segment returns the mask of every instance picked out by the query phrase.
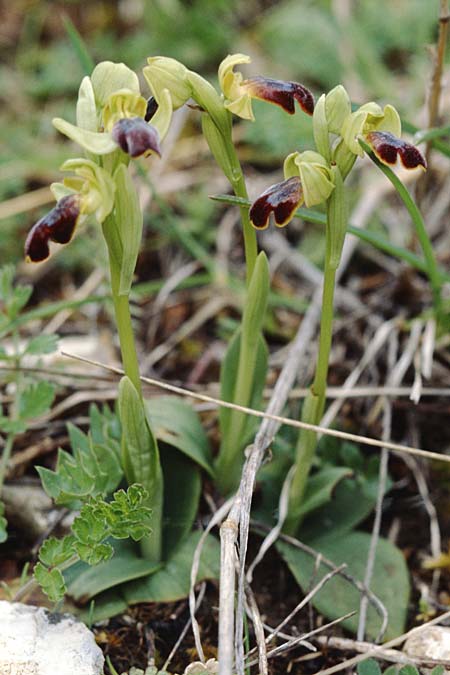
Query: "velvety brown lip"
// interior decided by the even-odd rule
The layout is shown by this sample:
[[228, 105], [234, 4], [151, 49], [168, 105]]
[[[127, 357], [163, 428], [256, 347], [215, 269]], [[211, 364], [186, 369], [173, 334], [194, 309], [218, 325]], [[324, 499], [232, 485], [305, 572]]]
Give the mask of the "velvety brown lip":
[[295, 101], [297, 101], [303, 111], [309, 115], [312, 115], [314, 110], [314, 98], [311, 92], [307, 88], [300, 84], [295, 82], [289, 82], [256, 76], [246, 80], [241, 84], [253, 98], [261, 99], [278, 105], [290, 114], [295, 114]]
[[256, 229], [264, 229], [268, 226], [271, 213], [274, 213], [275, 224], [280, 227], [284, 226], [291, 220], [296, 209], [303, 202], [303, 191], [299, 177], [293, 177], [280, 183], [270, 186], [252, 205], [249, 213], [251, 222]]
[[379, 159], [385, 163], [395, 165], [398, 155], [403, 166], [408, 169], [412, 169], [420, 166], [426, 169], [426, 161], [418, 149], [413, 145], [399, 138], [388, 132], [376, 131], [372, 131], [366, 137], [368, 142]]
[[146, 154], [152, 151], [160, 156], [161, 154], [158, 131], [151, 125], [146, 123], [145, 120], [139, 117], [132, 118], [124, 118], [116, 122], [112, 130], [112, 136], [114, 140], [124, 152], [135, 158]]
[[49, 255], [49, 247], [48, 242], [53, 241], [62, 244], [68, 243], [73, 235], [80, 212], [80, 198], [78, 194], [64, 196], [51, 211], [42, 218], [33, 226], [28, 235], [25, 244], [25, 255], [33, 262], [39, 262], [45, 260]]

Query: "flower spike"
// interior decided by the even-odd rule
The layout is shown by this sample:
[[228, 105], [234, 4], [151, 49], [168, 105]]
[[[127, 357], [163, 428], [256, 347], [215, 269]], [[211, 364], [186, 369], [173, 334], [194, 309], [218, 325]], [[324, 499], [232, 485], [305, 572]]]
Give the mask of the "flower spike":
[[117, 121], [112, 130], [112, 139], [119, 145], [122, 150], [133, 158], [149, 155], [152, 151], [161, 156], [161, 150], [158, 131], [151, 125], [145, 122], [143, 118], [137, 117], [129, 119], [124, 118]]
[[252, 224], [256, 229], [264, 230], [268, 227], [270, 216], [273, 213], [276, 226], [281, 227], [285, 226], [293, 217], [296, 210], [304, 201], [302, 185], [299, 176], [294, 176], [270, 187], [260, 195], [252, 205], [249, 213]]
[[30, 231], [25, 242], [25, 254], [28, 260], [32, 262], [40, 262], [46, 259], [49, 255], [49, 240], [61, 244], [66, 244], [71, 240], [80, 214], [80, 195], [76, 194], [71, 194], [62, 198], [53, 209], [36, 223]]
[[404, 168], [408, 169], [412, 169], [420, 166], [424, 171], [427, 168], [426, 161], [419, 150], [413, 145], [393, 135], [392, 133], [380, 131], [374, 131], [367, 134], [366, 139], [369, 144], [380, 161], [389, 165], [396, 165], [398, 156]]

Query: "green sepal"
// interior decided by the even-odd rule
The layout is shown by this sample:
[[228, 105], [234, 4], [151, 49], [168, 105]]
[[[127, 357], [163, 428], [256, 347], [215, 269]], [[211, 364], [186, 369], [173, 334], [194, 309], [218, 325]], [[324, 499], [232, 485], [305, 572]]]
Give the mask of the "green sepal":
[[158, 444], [148, 424], [142, 399], [129, 378], [124, 376], [119, 385], [119, 415], [122, 427], [122, 461], [128, 484], [139, 483], [147, 490], [149, 496], [146, 505], [152, 509], [152, 525], [153, 533], [148, 543], [150, 547], [145, 556], [150, 560], [159, 561], [161, 557], [162, 537], [163, 479], [160, 462]]
[[325, 96], [323, 93], [316, 103], [314, 108], [313, 119], [313, 132], [315, 144], [318, 152], [329, 162], [330, 160], [329, 133], [325, 109]]
[[342, 85], [337, 85], [325, 96], [325, 113], [329, 132], [339, 135], [345, 121], [351, 113], [351, 102], [347, 92]]
[[139, 81], [137, 75], [123, 63], [116, 63], [109, 61], [105, 61], [98, 64], [94, 69], [91, 76], [91, 80], [97, 106], [102, 108], [106, 103], [111, 94], [123, 89], [127, 89], [135, 93], [140, 93]]
[[136, 189], [127, 167], [122, 163], [116, 171], [114, 177], [116, 188], [115, 211], [115, 219], [122, 245], [122, 257], [120, 269], [119, 295], [129, 295], [134, 274], [142, 236], [143, 218]]
[[335, 187], [328, 201], [327, 222], [327, 226], [329, 230], [327, 239], [329, 243], [329, 251], [327, 251], [328, 260], [327, 261], [331, 268], [336, 269], [339, 265], [347, 229], [348, 219], [348, 208], [343, 180], [339, 169], [336, 165], [331, 168]]
[[93, 90], [91, 79], [88, 77], [84, 77], [80, 85], [76, 108], [76, 119], [78, 127], [87, 131], [93, 132], [97, 132], [98, 128], [98, 122], [94, 91]]
[[105, 155], [114, 152], [118, 147], [116, 143], [113, 139], [110, 133], [105, 132], [101, 133], [81, 128], [72, 124], [61, 118], [54, 118], [52, 122], [55, 128], [61, 133], [78, 144], [86, 150], [96, 155]]

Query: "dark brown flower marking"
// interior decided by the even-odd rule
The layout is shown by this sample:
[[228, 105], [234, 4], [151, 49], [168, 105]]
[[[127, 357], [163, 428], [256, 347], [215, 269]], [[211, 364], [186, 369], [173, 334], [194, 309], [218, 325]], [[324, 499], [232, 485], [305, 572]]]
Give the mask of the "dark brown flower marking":
[[251, 97], [264, 100], [278, 105], [290, 114], [295, 114], [295, 101], [297, 101], [303, 111], [309, 115], [312, 115], [314, 110], [314, 98], [311, 92], [307, 88], [300, 84], [295, 82], [289, 82], [267, 78], [260, 76], [255, 76], [244, 81], [241, 86], [248, 91]]
[[383, 163], [395, 165], [399, 155], [402, 165], [407, 169], [412, 169], [421, 166], [424, 170], [427, 167], [425, 159], [417, 148], [413, 145], [399, 138], [388, 132], [374, 131], [367, 134], [366, 139], [376, 155]]
[[53, 241], [62, 244], [68, 243], [72, 237], [80, 212], [80, 197], [77, 193], [62, 198], [52, 210], [42, 218], [33, 226], [28, 235], [25, 244], [25, 254], [28, 259], [33, 262], [39, 262], [45, 260], [49, 255], [49, 247], [48, 242]]
[[145, 122], [149, 122], [152, 118], [158, 109], [158, 104], [155, 98], [154, 97], [150, 97], [147, 101], [146, 113], [144, 118]]
[[157, 129], [151, 125], [146, 123], [145, 120], [139, 117], [132, 118], [124, 118], [118, 121], [113, 127], [112, 132], [112, 136], [114, 140], [124, 152], [134, 158], [154, 152], [160, 156], [161, 150], [159, 140], [159, 135]]
[[268, 226], [271, 212], [274, 214], [275, 223], [278, 227], [282, 227], [288, 223], [292, 218], [297, 208], [303, 201], [303, 190], [299, 177], [293, 177], [280, 183], [270, 186], [252, 205], [249, 213], [251, 222], [256, 229], [266, 229]]

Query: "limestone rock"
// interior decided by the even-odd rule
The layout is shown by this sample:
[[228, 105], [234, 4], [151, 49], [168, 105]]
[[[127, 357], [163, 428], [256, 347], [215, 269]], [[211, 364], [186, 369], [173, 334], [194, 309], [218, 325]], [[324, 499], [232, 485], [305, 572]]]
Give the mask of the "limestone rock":
[[52, 614], [46, 609], [22, 604], [0, 601], [0, 675], [103, 675], [104, 657], [93, 636], [86, 626], [68, 614]]
[[450, 660], [450, 628], [439, 626], [431, 626], [408, 638], [403, 648], [404, 653], [411, 657], [423, 659], [429, 658], [435, 660]]

